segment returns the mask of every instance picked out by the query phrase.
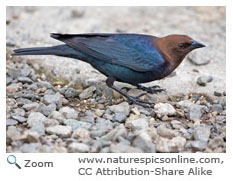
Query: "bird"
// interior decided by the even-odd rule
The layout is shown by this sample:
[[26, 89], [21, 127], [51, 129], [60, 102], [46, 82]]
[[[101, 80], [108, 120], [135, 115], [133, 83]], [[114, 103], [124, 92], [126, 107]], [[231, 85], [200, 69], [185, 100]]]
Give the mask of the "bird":
[[205, 47], [205, 45], [193, 39], [187, 35], [173, 34], [162, 37], [157, 37], [152, 35], [128, 33], [121, 34], [113, 33], [95, 33], [73, 34], [69, 34], [51, 33], [50, 36], [55, 39], [63, 42], [63, 44], [47, 47], [22, 48], [13, 50], [13, 56], [32, 55], [53, 55], [77, 59], [85, 62], [89, 64], [107, 77], [106, 82], [107, 86], [111, 88], [127, 98], [128, 101], [145, 107], [154, 105], [154, 103], [144, 101], [139, 98], [141, 97], [133, 97], [128, 95], [123, 91], [114, 85], [114, 81], [124, 82], [150, 93], [155, 93], [165, 91], [158, 86], [146, 87], [140, 84], [162, 79], [169, 75], [177, 68], [188, 53], [195, 49]]

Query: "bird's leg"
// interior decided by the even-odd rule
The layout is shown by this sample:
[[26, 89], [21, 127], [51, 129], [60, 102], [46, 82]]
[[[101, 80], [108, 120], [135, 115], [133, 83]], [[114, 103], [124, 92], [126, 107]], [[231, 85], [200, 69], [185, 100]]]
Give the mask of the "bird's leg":
[[147, 102], [139, 99], [140, 95], [139, 97], [134, 97], [130, 96], [123, 92], [118, 88], [113, 85], [115, 80], [116, 80], [116, 79], [112, 77], [108, 77], [106, 81], [107, 86], [111, 88], [119, 93], [128, 99], [129, 101], [142, 106], [145, 107], [150, 107], [154, 106], [154, 103]]
[[156, 85], [151, 87], [146, 87], [138, 84], [136, 85], [138, 89], [145, 91], [148, 93], [151, 93], [152, 94], [164, 91], [166, 90], [159, 87], [161, 86]]

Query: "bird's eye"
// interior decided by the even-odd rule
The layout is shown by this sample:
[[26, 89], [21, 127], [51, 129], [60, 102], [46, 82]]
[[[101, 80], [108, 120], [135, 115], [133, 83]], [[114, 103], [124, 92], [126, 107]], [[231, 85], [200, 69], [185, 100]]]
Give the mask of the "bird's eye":
[[184, 48], [185, 47], [183, 43], [181, 43], [177, 46], [179, 46], [179, 48]]

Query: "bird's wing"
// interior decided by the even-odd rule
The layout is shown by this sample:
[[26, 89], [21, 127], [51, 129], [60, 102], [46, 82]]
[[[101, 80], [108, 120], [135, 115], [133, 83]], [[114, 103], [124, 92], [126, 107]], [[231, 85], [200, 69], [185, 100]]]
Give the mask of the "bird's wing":
[[51, 38], [52, 37], [61, 41], [62, 41], [73, 48], [81, 52], [89, 55], [97, 59], [110, 63], [126, 67], [141, 72], [150, 71], [160, 64], [165, 60], [162, 57], [156, 49], [150, 46], [151, 42], [149, 42], [146, 38], [142, 38], [143, 35], [126, 36], [122, 36], [119, 34], [79, 34], [75, 35], [63, 34], [51, 34]]

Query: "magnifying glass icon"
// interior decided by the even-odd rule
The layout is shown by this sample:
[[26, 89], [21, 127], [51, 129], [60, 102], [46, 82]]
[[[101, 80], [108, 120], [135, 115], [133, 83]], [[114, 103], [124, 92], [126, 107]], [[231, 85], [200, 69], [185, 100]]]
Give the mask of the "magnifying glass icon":
[[7, 162], [10, 164], [15, 164], [19, 170], [20, 169], [22, 168], [16, 163], [16, 157], [13, 155], [9, 155], [7, 158]]

